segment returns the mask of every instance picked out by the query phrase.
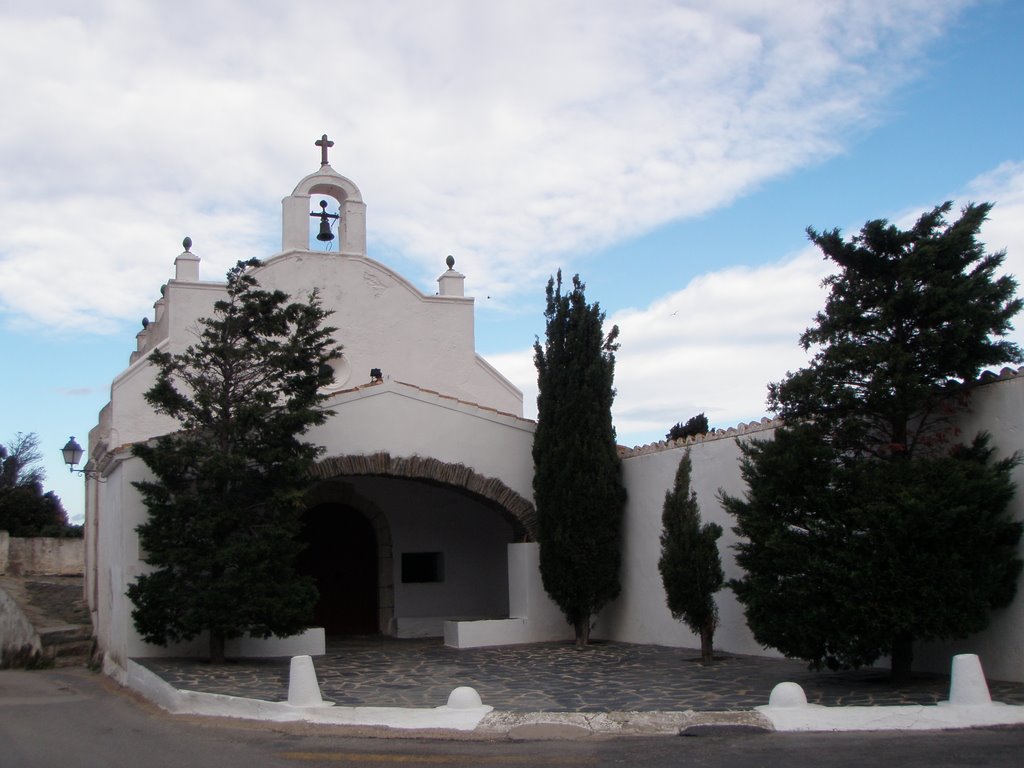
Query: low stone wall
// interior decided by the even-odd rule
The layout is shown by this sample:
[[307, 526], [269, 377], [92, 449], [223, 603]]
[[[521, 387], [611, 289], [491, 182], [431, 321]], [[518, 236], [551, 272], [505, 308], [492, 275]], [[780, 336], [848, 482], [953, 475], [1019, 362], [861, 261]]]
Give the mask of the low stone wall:
[[0, 575], [6, 574], [22, 576], [37, 575], [66, 576], [80, 576], [84, 574], [84, 540], [71, 538], [50, 538], [44, 537], [22, 538], [10, 537], [6, 531], [0, 531]]

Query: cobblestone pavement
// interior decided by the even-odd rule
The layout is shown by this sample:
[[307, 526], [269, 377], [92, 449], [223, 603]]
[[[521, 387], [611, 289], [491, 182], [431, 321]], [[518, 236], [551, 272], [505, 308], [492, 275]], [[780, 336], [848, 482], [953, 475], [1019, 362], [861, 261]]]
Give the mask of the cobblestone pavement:
[[[342, 706], [433, 707], [445, 704], [452, 689], [463, 684], [476, 688], [484, 704], [512, 712], [695, 711], [744, 710], [767, 703], [772, 687], [782, 681], [801, 683], [810, 702], [828, 705], [932, 704], [948, 698], [949, 677], [920, 675], [901, 688], [888, 683], [886, 671], [814, 673], [803, 662], [727, 654], [708, 667], [701, 664], [696, 650], [602, 642], [580, 649], [569, 643], [547, 643], [463, 650], [445, 647], [439, 639], [402, 640], [387, 638], [330, 640], [326, 656], [314, 660], [323, 698]], [[176, 688], [272, 701], [287, 700], [289, 659], [237, 660], [218, 665], [192, 659], [137, 659]], [[1024, 684], [989, 682], [993, 701], [1024, 705]]]

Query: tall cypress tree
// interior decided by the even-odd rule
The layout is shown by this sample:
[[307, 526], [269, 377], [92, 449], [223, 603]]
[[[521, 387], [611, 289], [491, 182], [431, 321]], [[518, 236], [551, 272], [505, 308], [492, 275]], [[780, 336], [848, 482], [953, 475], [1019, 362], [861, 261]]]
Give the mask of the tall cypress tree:
[[691, 630], [700, 637], [702, 661], [707, 664], [713, 661], [713, 637], [718, 621], [718, 611], [714, 596], [723, 586], [724, 578], [717, 542], [724, 530], [716, 523], [702, 523], [696, 494], [691, 487], [692, 462], [688, 448], [679, 463], [673, 488], [666, 492], [662, 518], [661, 553], [658, 565], [666, 595], [666, 601], [673, 618], [684, 621]]
[[213, 317], [200, 320], [199, 341], [179, 354], [155, 351], [150, 358], [156, 368], [156, 381], [144, 397], [155, 410], [178, 419], [180, 430], [134, 447], [133, 452], [145, 462], [155, 479], [137, 483], [150, 515], [137, 529], [146, 562], [155, 568], [128, 587], [136, 628], [147, 641], [160, 644], [194, 638], [204, 631], [209, 631], [211, 661], [223, 661], [225, 640], [248, 633], [254, 636], [287, 635], [298, 631], [311, 619], [316, 593], [311, 579], [297, 575], [294, 567], [308, 472], [321, 449], [300, 439], [308, 427], [324, 423], [330, 412], [323, 409], [323, 387], [334, 379], [329, 362], [341, 354], [315, 292], [304, 302], [292, 302], [284, 292], [262, 290], [251, 271], [260, 261], [239, 262], [227, 275], [227, 298], [216, 303]]
[[882, 220], [870, 221], [848, 242], [836, 231], [807, 234], [839, 270], [825, 281], [830, 290], [824, 309], [799, 341], [805, 350], [816, 349], [809, 365], [769, 388], [769, 403], [787, 422], [772, 441], [743, 445], [743, 474], [749, 488], [745, 499], [725, 497], [724, 502], [737, 519], [737, 561], [747, 573], [731, 583], [757, 639], [786, 653], [834, 668], [869, 664], [889, 654], [893, 678], [910, 676], [914, 641], [961, 637], [985, 628], [990, 610], [1009, 604], [1022, 566], [1016, 550], [1022, 527], [1007, 509], [1014, 490], [1011, 474], [1018, 456], [996, 460], [986, 434], [960, 445], [950, 420], [969, 403], [969, 393], [983, 366], [1022, 360], [1018, 345], [1003, 339], [1021, 305], [1013, 278], [996, 275], [1005, 254], [987, 254], [976, 236], [991, 206], [968, 205], [958, 220], [947, 224], [948, 202], [925, 214], [906, 232]]
[[571, 290], [563, 293], [561, 271], [546, 284], [546, 343], [534, 342], [535, 362], [538, 373], [538, 421], [533, 448], [535, 469], [534, 496], [539, 519], [540, 565], [544, 587], [573, 627], [577, 645], [587, 645], [592, 619], [603, 606], [618, 595], [622, 516], [626, 495], [621, 480], [621, 468], [611, 416], [617, 326], [606, 335], [603, 330], [604, 314], [597, 303], [587, 304], [584, 284], [574, 275]]

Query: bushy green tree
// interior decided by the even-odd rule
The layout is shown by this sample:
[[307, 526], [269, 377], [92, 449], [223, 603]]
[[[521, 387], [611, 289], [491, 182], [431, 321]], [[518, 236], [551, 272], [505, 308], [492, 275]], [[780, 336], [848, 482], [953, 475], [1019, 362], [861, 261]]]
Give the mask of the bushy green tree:
[[0, 530], [6, 530], [13, 537], [81, 537], [81, 527], [69, 525], [66, 511], [59, 497], [52, 491], [46, 491], [37, 483], [0, 489]]
[[43, 486], [44, 474], [39, 465], [42, 458], [39, 448], [38, 436], [34, 433], [19, 433], [6, 446], [0, 445], [0, 530], [4, 530], [16, 537], [81, 537], [82, 527], [69, 524], [67, 514], [59, 497], [53, 491], [45, 491]]
[[307, 475], [321, 449], [300, 439], [310, 426], [322, 424], [330, 413], [322, 408], [324, 387], [334, 379], [329, 363], [340, 354], [315, 291], [303, 302], [290, 300], [286, 293], [261, 289], [252, 271], [259, 261], [241, 262], [227, 274], [226, 298], [215, 303], [214, 316], [200, 320], [198, 342], [177, 355], [158, 351], [151, 354], [157, 380], [144, 397], [156, 411], [179, 420], [180, 430], [134, 447], [134, 454], [145, 462], [155, 479], [137, 483], [150, 515], [137, 529], [146, 562], [155, 567], [129, 587], [135, 625], [145, 640], [159, 644], [191, 639], [208, 630], [211, 660], [223, 661], [225, 640], [248, 633], [254, 636], [287, 635], [298, 631], [311, 619], [316, 593], [311, 579], [299, 576], [294, 569]]
[[538, 419], [533, 448], [535, 469], [534, 494], [539, 523], [540, 565], [544, 587], [574, 628], [577, 645], [588, 644], [592, 618], [603, 606], [618, 595], [622, 516], [626, 495], [621, 480], [621, 469], [611, 417], [617, 326], [606, 335], [603, 330], [604, 314], [597, 303], [588, 305], [579, 275], [573, 277], [572, 289], [563, 293], [561, 271], [546, 285], [546, 344], [535, 341], [535, 361], [538, 373]]
[[732, 583], [757, 640], [792, 655], [834, 668], [867, 664], [888, 653], [894, 678], [906, 678], [911, 672], [914, 641], [961, 637], [984, 628], [990, 609], [1009, 604], [1022, 566], [1015, 552], [1022, 528], [1008, 512], [1016, 456], [997, 461], [984, 434], [962, 445], [950, 421], [963, 407], [982, 367], [1022, 359], [1018, 346], [1002, 338], [1021, 305], [1013, 278], [995, 276], [1005, 254], [986, 254], [976, 235], [991, 206], [970, 204], [956, 221], [947, 224], [948, 203], [922, 215], [912, 229], [903, 231], [883, 220], [869, 222], [848, 242], [836, 231], [808, 235], [839, 270], [825, 281], [830, 290], [825, 307], [801, 338], [803, 348], [816, 350], [809, 366], [770, 386], [769, 403], [786, 421], [772, 440], [744, 445], [742, 467], [748, 490], [745, 499], [723, 497], [737, 521], [737, 560], [746, 574]]
[[716, 523], [702, 523], [696, 494], [691, 487], [692, 462], [688, 449], [679, 463], [673, 488], [666, 493], [662, 516], [661, 553], [658, 566], [665, 592], [668, 608], [675, 619], [684, 621], [691, 630], [700, 637], [702, 662], [711, 663], [713, 659], [713, 637], [718, 621], [718, 611], [714, 595], [723, 587], [724, 577], [717, 542], [724, 530]]
[[702, 412], [692, 417], [685, 422], [678, 422], [672, 427], [666, 435], [666, 440], [671, 441], [685, 438], [691, 436], [707, 434], [709, 431], [709, 424], [705, 414]]

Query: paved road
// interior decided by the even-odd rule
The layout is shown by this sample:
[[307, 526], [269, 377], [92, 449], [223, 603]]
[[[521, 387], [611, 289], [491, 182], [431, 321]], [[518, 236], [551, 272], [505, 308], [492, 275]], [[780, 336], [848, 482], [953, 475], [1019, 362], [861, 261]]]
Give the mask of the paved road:
[[5, 768], [182, 768], [255, 768], [259, 767], [424, 765], [431, 766], [668, 766], [691, 765], [733, 768], [773, 765], [857, 766], [883, 764], [927, 768], [973, 765], [1019, 766], [1024, 752], [1024, 729], [944, 733], [822, 734], [731, 734], [596, 741], [505, 741], [369, 738], [304, 726], [288, 726], [172, 717], [126, 694], [109, 680], [82, 670], [57, 670], [41, 672], [0, 671], [0, 767]]

